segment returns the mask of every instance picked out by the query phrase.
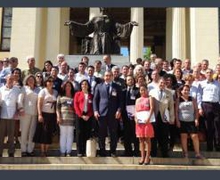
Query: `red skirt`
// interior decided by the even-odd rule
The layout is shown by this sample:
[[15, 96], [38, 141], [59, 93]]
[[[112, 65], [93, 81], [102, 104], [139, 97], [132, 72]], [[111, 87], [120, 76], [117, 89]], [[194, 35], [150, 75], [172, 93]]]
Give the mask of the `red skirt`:
[[141, 138], [143, 137], [150, 138], [154, 137], [154, 131], [153, 127], [151, 123], [146, 123], [148, 124], [136, 124], [136, 137], [139, 137], [137, 138], [141, 137]]

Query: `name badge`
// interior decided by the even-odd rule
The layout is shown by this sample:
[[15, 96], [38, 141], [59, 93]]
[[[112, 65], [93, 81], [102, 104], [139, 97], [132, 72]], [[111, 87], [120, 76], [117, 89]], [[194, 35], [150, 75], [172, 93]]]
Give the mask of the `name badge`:
[[135, 100], [136, 99], [134, 95], [133, 94], [130, 98], [131, 100]]
[[72, 101], [70, 100], [68, 100], [67, 103], [68, 105], [72, 105]]
[[112, 96], [117, 96], [117, 93], [114, 89], [112, 92]]

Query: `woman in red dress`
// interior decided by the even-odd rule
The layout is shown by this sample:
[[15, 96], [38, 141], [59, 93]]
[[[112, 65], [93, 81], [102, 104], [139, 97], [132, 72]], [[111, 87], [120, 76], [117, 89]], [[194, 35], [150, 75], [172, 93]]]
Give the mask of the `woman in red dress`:
[[[148, 165], [150, 162], [151, 141], [151, 138], [154, 137], [154, 132], [153, 127], [151, 123], [151, 119], [152, 120], [154, 116], [153, 103], [153, 98], [148, 96], [148, 91], [146, 86], [141, 86], [139, 92], [140, 90], [140, 93], [141, 97], [136, 100], [135, 107], [135, 111], [136, 131], [136, 136], [139, 138], [141, 155], [141, 160], [139, 161], [139, 165], [146, 164], [144, 165]], [[145, 141], [147, 145], [147, 154], [145, 151]], [[143, 113], [146, 114], [146, 118], [145, 120], [145, 115], [143, 119]], [[142, 118], [140, 115], [142, 112]]]

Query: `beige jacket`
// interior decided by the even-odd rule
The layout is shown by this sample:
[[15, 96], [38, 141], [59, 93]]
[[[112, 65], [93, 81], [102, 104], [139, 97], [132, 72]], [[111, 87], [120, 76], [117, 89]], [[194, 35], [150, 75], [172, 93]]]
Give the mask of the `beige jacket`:
[[[173, 95], [171, 91], [167, 89], [164, 89], [162, 94], [162, 98], [160, 100], [160, 89], [158, 88], [156, 88], [150, 91], [150, 96], [152, 96], [154, 100], [154, 108], [155, 118], [159, 112], [160, 112], [162, 119], [163, 123], [164, 122], [168, 121], [170, 124], [173, 124], [175, 120], [174, 111], [174, 102]], [[167, 119], [166, 115], [170, 116]]]

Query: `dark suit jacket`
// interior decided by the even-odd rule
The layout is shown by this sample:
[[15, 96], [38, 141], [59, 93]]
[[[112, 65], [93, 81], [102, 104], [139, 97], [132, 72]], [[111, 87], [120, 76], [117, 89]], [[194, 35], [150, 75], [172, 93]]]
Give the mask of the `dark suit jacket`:
[[[96, 86], [102, 82], [104, 81], [100, 78], [93, 76], [93, 79], [90, 85], [91, 87], [91, 91], [93, 95], [94, 93], [94, 89], [95, 91]], [[88, 81], [90, 84], [90, 78], [88, 75]]]
[[[80, 118], [83, 115], [84, 105], [85, 100], [84, 95], [85, 94], [81, 91], [77, 92], [76, 91], [74, 98], [74, 108], [76, 113]], [[88, 97], [88, 103], [87, 105], [88, 109], [87, 114], [90, 118], [93, 114], [92, 101], [93, 97], [92, 94], [89, 94]]]
[[[128, 120], [128, 114], [126, 110], [126, 106], [129, 105], [135, 105], [136, 99], [140, 97], [139, 88], [138, 88], [134, 86], [130, 95], [129, 97], [128, 94], [127, 88], [122, 91], [123, 96], [124, 100], [123, 99], [124, 104], [123, 102], [123, 107], [122, 116], [123, 120]], [[135, 97], [135, 99], [132, 98]]]
[[116, 77], [113, 81], [120, 86], [121, 86], [122, 91], [123, 90], [127, 87], [126, 86], [125, 80], [119, 77], [117, 79]]
[[57, 77], [54, 81], [53, 89], [57, 90], [60, 95], [61, 89], [61, 88], [63, 81], [59, 78]]
[[93, 107], [94, 111], [98, 111], [101, 117], [102, 116], [110, 115], [114, 116], [117, 110], [121, 112], [121, 111], [123, 107], [123, 101], [122, 92], [120, 86], [113, 82], [112, 83], [111, 88], [111, 92], [109, 93], [109, 97], [108, 95], [105, 82], [102, 83], [97, 85], [97, 86], [95, 89], [93, 101]]
[[[105, 72], [106, 70], [106, 64], [104, 64], [101, 69]], [[112, 67], [117, 66], [114, 64], [110, 64], [110, 69], [111, 71]]]

